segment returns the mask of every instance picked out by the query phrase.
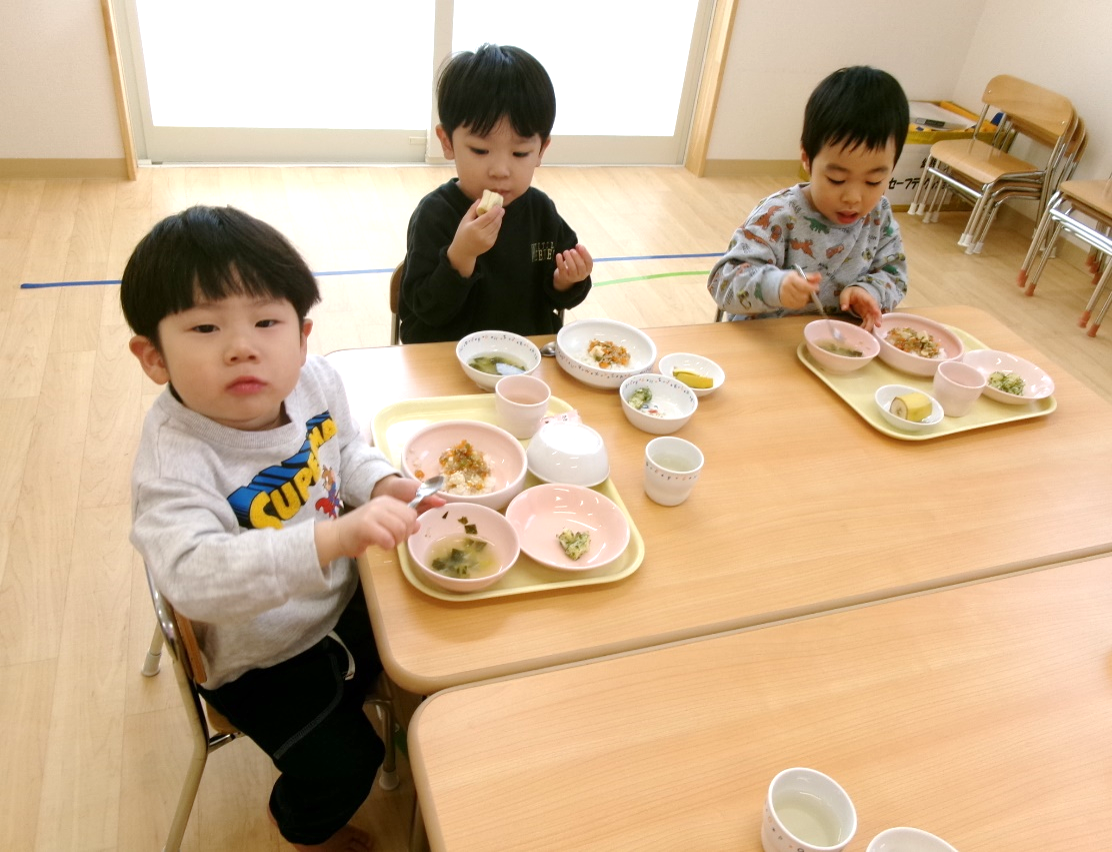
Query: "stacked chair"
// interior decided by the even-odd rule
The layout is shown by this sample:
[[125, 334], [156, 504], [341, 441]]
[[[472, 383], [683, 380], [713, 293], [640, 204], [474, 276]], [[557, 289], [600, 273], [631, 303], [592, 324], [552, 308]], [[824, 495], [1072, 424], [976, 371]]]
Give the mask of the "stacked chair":
[[[974, 206], [959, 242], [971, 254], [980, 252], [990, 226], [1001, 204], [1017, 199], [1035, 201], [1041, 214], [1060, 181], [1067, 177], [1085, 149], [1086, 131], [1068, 98], [1010, 75], [998, 75], [990, 80], [982, 96], [983, 107], [974, 138], [935, 142], [931, 149], [908, 213], [923, 216], [925, 222], [937, 221], [939, 208], [953, 195]], [[1050, 150], [1043, 163], [1029, 162], [1009, 153], [1014, 142], [1022, 137]]]
[[1061, 183], [1049, 203], [1040, 221], [1018, 275], [1018, 285], [1025, 288], [1028, 296], [1033, 295], [1038, 280], [1059, 236], [1064, 231], [1077, 237], [1091, 247], [1088, 263], [1094, 281], [1094, 290], [1079, 321], [1080, 327], [1087, 327], [1088, 336], [1095, 336], [1104, 317], [1112, 304], [1112, 293], [1108, 294], [1094, 316], [1094, 311], [1108, 287], [1112, 270], [1112, 176], [1105, 180], [1067, 180]]

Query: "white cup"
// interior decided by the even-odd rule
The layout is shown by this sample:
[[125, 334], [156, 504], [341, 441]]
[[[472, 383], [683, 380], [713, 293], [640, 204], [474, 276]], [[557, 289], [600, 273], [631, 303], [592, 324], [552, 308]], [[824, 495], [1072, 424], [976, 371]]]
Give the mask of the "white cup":
[[813, 769], [796, 767], [779, 772], [771, 782], [766, 799], [761, 836], [764, 852], [841, 852], [853, 837], [858, 826], [855, 809], [848, 795], [833, 779]]
[[534, 376], [517, 374], [503, 377], [495, 385], [495, 408], [499, 425], [515, 437], [521, 439], [531, 438], [540, 426], [546, 413], [551, 395], [549, 386], [541, 379]]
[[986, 384], [986, 378], [981, 372], [969, 365], [957, 360], [951, 360], [940, 363], [933, 379], [933, 394], [942, 407], [945, 415], [955, 417], [963, 416], [971, 410]]
[[649, 441], [645, 448], [644, 487], [649, 498], [660, 505], [675, 506], [685, 501], [692, 492], [704, 463], [704, 456], [697, 446], [681, 438], [670, 436], [662, 436]]
[[941, 838], [920, 829], [907, 827], [895, 827], [883, 831], [872, 839], [867, 848], [866, 852], [958, 852], [955, 848]]

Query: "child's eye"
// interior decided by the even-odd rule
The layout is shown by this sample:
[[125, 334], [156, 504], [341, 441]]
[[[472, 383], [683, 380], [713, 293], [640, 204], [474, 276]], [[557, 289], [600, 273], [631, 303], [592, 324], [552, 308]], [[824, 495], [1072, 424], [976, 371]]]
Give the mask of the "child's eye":
[[516, 158], [525, 158], [529, 156], [531, 152], [529, 151], [516, 151], [512, 154]]
[[883, 182], [881, 181], [868, 181], [867, 184], [868, 186], [873, 187], [881, 186]]
[[845, 181], [843, 180], [838, 180], [831, 178], [827, 178], [828, 182], [836, 186], [844, 185]]
[[269, 328], [276, 325], [280, 322], [275, 319], [265, 319], [257, 322], [255, 326], [262, 328]]
[[488, 153], [488, 149], [477, 148], [472, 146], [470, 149], [471, 153], [477, 156], [483, 156]]
[[212, 324], [201, 324], [193, 327], [191, 330], [202, 334], [207, 334], [215, 332], [218, 328]]

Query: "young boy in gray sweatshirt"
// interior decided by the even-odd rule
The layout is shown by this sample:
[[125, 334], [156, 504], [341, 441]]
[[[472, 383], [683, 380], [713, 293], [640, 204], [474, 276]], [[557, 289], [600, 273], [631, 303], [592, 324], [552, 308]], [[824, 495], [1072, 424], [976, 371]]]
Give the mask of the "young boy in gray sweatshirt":
[[[353, 559], [368, 547], [394, 548], [418, 529], [417, 511], [405, 505], [418, 488], [361, 438], [351, 418], [342, 382], [325, 359], [307, 355], [308, 309], [320, 299], [316, 281], [297, 251], [272, 227], [236, 209], [197, 206], [163, 220], [136, 246], [123, 275], [120, 297], [124, 314], [135, 335], [128, 346], [152, 381], [167, 387], [148, 412], [133, 469], [133, 541], [160, 593], [194, 625], [208, 678], [199, 688], [206, 700], [269, 754], [280, 773], [269, 800], [269, 813], [283, 836], [298, 849], [370, 849], [371, 837], [348, 822], [368, 795], [385, 751], [362, 709], [364, 695], [382, 670]], [[441, 497], [429, 497], [420, 509], [443, 504]]]

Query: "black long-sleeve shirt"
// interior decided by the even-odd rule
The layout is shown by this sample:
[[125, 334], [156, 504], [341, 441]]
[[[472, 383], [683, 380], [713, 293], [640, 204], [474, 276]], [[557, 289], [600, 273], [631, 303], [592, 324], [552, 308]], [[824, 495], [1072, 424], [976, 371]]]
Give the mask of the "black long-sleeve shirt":
[[463, 217], [472, 202], [460, 190], [454, 178], [424, 197], [409, 222], [405, 268], [398, 308], [403, 343], [457, 340], [477, 330], [503, 330], [525, 335], [552, 334], [560, 329], [559, 309], [575, 307], [585, 299], [591, 287], [590, 277], [561, 293], [554, 286], [555, 254], [578, 245], [576, 233], [562, 220], [549, 196], [532, 187], [506, 208], [497, 240], [492, 248], [478, 257], [473, 275], [465, 279], [454, 270], [447, 259], [447, 250]]

